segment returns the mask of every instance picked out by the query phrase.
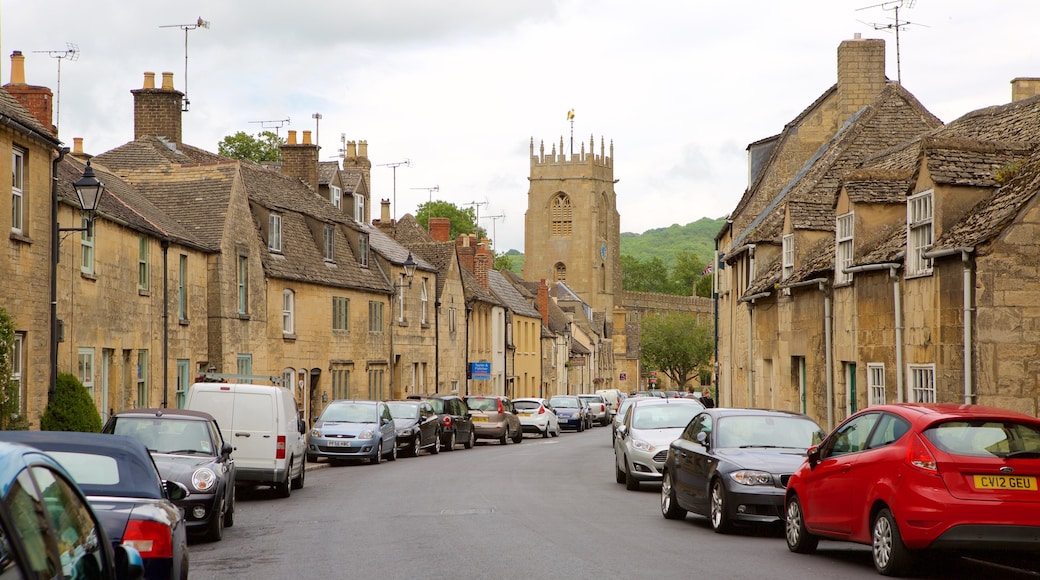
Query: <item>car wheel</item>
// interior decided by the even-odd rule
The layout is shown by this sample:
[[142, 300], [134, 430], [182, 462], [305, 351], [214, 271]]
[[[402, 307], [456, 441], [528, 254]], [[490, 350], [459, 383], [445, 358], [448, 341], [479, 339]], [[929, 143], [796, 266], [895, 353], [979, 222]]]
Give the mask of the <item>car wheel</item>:
[[560, 437], [562, 430], [558, 423], [554, 432], [553, 431], [553, 436], [556, 437]]
[[291, 487], [298, 490], [303, 488], [305, 483], [306, 462], [301, 462], [300, 471], [299, 477], [292, 480], [291, 483]]
[[435, 455], [440, 453], [442, 445], [442, 439], [441, 434], [439, 431], [435, 433], [434, 443], [430, 450], [430, 453]]
[[396, 442], [395, 443], [391, 448], [392, 449], [390, 453], [389, 453], [387, 457], [388, 461], [396, 461], [398, 454]]
[[615, 460], [616, 482], [619, 484], [626, 483], [626, 474], [624, 470], [619, 466], [617, 461], [617, 457], [615, 455]]
[[625, 479], [626, 489], [631, 491], [635, 491], [640, 489], [639, 481], [634, 478], [631, 472], [631, 469], [626, 458], [623, 458], [625, 467]]
[[872, 548], [873, 560], [876, 570], [881, 574], [887, 576], [899, 576], [910, 567], [913, 561], [913, 553], [903, 544], [897, 524], [891, 511], [885, 507], [877, 514], [872, 527]]
[[275, 485], [275, 493], [277, 497], [284, 498], [290, 497], [292, 488], [291, 481], [292, 463], [290, 459], [285, 476], [284, 481]]
[[449, 433], [446, 441], [445, 441], [443, 446], [445, 451], [454, 451], [456, 443], [456, 432], [454, 430]]
[[370, 457], [370, 464], [381, 464], [383, 460], [382, 443], [381, 439], [377, 444], [372, 457]]
[[671, 472], [666, 470], [663, 475], [661, 491], [661, 508], [662, 514], [666, 519], [677, 520], [684, 519], [688, 511], [683, 509], [678, 505], [672, 480]]
[[409, 455], [413, 457], [418, 457], [421, 452], [421, 434], [418, 434], [414, 437], [411, 448], [409, 451]]
[[471, 449], [475, 446], [476, 438], [474, 430], [471, 428], [468, 440], [464, 444], [464, 449]]
[[515, 435], [511, 440], [515, 443], [521, 443], [523, 440], [523, 432], [522, 428], [518, 428]]
[[211, 516], [210, 522], [204, 535], [204, 541], [214, 542], [222, 540], [225, 518], [225, 514], [227, 507], [222, 497], [221, 499], [218, 508]]
[[506, 445], [507, 444], [509, 439], [508, 434], [508, 428], [506, 428], [503, 433], [500, 437], [498, 442], [502, 445]]
[[787, 503], [785, 532], [788, 548], [793, 552], [806, 554], [814, 552], [818, 545], [819, 538], [809, 533], [806, 527], [802, 510], [797, 496], [792, 495]]
[[585, 429], [585, 424], [584, 420], [581, 420], [578, 425], [577, 429], [577, 432], [583, 432]]
[[709, 517], [713, 530], [717, 533], [727, 533], [731, 527], [730, 519], [726, 511], [727, 507], [726, 502], [726, 498], [724, 485], [720, 479], [715, 479], [712, 484], [710, 496]]
[[547, 423], [545, 428], [541, 435], [542, 435], [543, 438], [547, 438], [551, 437], [550, 428], [548, 423]]
[[229, 505], [226, 509], [224, 517], [224, 527], [227, 528], [233, 527], [234, 523], [234, 518], [236, 499], [236, 494], [234, 486], [231, 486], [231, 490], [230, 495], [231, 499]]

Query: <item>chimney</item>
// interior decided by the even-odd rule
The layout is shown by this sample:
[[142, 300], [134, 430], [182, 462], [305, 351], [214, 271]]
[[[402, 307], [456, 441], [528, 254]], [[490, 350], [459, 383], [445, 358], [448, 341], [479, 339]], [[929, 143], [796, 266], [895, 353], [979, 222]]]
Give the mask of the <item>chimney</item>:
[[538, 289], [537, 300], [537, 309], [541, 315], [543, 323], [547, 328], [549, 324], [548, 303], [549, 299], [548, 287], [545, 279], [541, 279]]
[[373, 191], [371, 180], [371, 163], [368, 157], [367, 148], [367, 141], [347, 141], [347, 149], [342, 164], [343, 170], [348, 171], [352, 170], [360, 172], [370, 192]]
[[472, 247], [469, 242], [469, 236], [466, 234], [460, 234], [456, 241], [456, 251], [459, 257], [459, 260], [462, 266], [472, 273], [474, 272], [474, 264], [475, 248]]
[[381, 214], [380, 221], [383, 223], [390, 223], [392, 219], [390, 213], [390, 199], [381, 199]]
[[311, 131], [303, 131], [303, 140], [302, 144], [297, 144], [297, 132], [289, 129], [287, 143], [280, 145], [281, 159], [281, 174], [297, 178], [307, 184], [312, 190], [317, 191], [319, 186], [319, 147], [311, 142]]
[[1012, 90], [1012, 102], [1023, 100], [1040, 94], [1040, 78], [1034, 77], [1020, 77], [1011, 80]]
[[85, 162], [93, 157], [93, 155], [84, 152], [83, 143], [83, 137], [74, 137], [72, 150], [70, 156]]
[[146, 71], [143, 88], [131, 91], [134, 97], [134, 140], [149, 136], [163, 137], [177, 145], [181, 145], [182, 133], [182, 108], [183, 94], [173, 88], [173, 72], [162, 72], [162, 87], [155, 89], [154, 74]]
[[854, 39], [841, 42], [837, 52], [838, 57], [837, 94], [841, 118], [839, 124], [843, 122], [864, 106], [870, 104], [883, 90], [887, 81], [885, 74], [885, 42], [881, 39], [862, 39], [860, 34], [856, 32]]
[[478, 281], [485, 289], [489, 289], [489, 277], [488, 272], [491, 268], [491, 258], [487, 253], [479, 252], [474, 256], [474, 274]]
[[53, 123], [53, 94], [49, 87], [26, 85], [24, 65], [25, 58], [21, 51], [14, 51], [11, 55], [11, 82], [3, 87], [15, 99], [45, 128], [53, 135], [57, 136], [57, 128]]
[[446, 242], [450, 241], [450, 218], [436, 217], [429, 217], [429, 233], [434, 240], [440, 242]]

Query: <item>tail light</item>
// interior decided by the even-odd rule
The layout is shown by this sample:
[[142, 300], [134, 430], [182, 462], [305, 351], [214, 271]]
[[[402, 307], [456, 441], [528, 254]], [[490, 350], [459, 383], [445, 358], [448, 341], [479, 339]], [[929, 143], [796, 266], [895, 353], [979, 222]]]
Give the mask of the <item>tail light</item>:
[[278, 436], [276, 446], [276, 459], [285, 459], [286, 455], [286, 441], [285, 436]]
[[909, 465], [931, 474], [938, 474], [937, 464], [933, 455], [922, 440], [918, 434], [914, 434], [910, 441], [907, 453], [906, 460]]
[[445, 428], [451, 428], [452, 424], [452, 417], [450, 416], [445, 416], [443, 419], [443, 424]]
[[538, 414], [543, 414], [547, 411], [545, 411], [545, 407], [540, 405], [539, 409]]
[[123, 544], [134, 548], [141, 554], [142, 558], [172, 558], [173, 552], [171, 531], [168, 525], [156, 521], [130, 519], [123, 535]]
[[500, 414], [504, 413], [504, 409], [503, 407], [502, 400], [501, 399], [497, 399], [497, 412]]

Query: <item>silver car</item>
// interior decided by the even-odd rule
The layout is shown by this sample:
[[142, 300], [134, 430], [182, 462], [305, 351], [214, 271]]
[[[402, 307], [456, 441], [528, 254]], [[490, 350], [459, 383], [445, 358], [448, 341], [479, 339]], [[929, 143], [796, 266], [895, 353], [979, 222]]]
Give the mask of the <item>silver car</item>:
[[648, 397], [634, 400], [626, 409], [614, 441], [616, 482], [625, 483], [628, 490], [637, 490], [642, 481], [661, 481], [669, 444], [680, 436], [693, 417], [705, 407], [693, 399], [672, 398], [668, 399]]
[[379, 401], [334, 400], [322, 411], [310, 431], [307, 454], [309, 460], [314, 461], [323, 456], [334, 463], [349, 459], [367, 459], [374, 464], [381, 463], [384, 458], [394, 461], [397, 457], [396, 427], [387, 403]]

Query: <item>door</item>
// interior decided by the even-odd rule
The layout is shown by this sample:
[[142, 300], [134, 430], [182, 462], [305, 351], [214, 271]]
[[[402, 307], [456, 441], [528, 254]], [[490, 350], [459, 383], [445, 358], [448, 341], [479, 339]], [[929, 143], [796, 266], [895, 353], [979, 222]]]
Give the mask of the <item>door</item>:
[[821, 445], [819, 463], [806, 475], [801, 498], [807, 525], [814, 529], [844, 535], [851, 534], [853, 513], [860, 513], [864, 498], [852, 496], [864, 486], [856, 480], [862, 476], [857, 466], [867, 445], [870, 433], [880, 417], [880, 413], [867, 413], [850, 418], [830, 435]]
[[717, 461], [713, 455], [713, 450], [717, 447], [713, 429], [713, 417], [705, 412], [696, 417], [689, 427], [693, 441], [684, 476], [686, 477], [685, 485], [688, 485], [689, 501], [699, 513], [708, 513], [709, 495], [708, 487], [711, 477], [717, 468]]
[[[233, 415], [231, 433], [232, 445], [236, 448], [235, 453], [238, 469], [261, 470], [274, 470], [278, 463], [276, 459], [277, 435], [277, 420], [278, 410], [275, 403], [275, 398], [272, 392], [236, 391], [233, 398]], [[287, 452], [290, 448], [291, 434], [286, 434]]]

